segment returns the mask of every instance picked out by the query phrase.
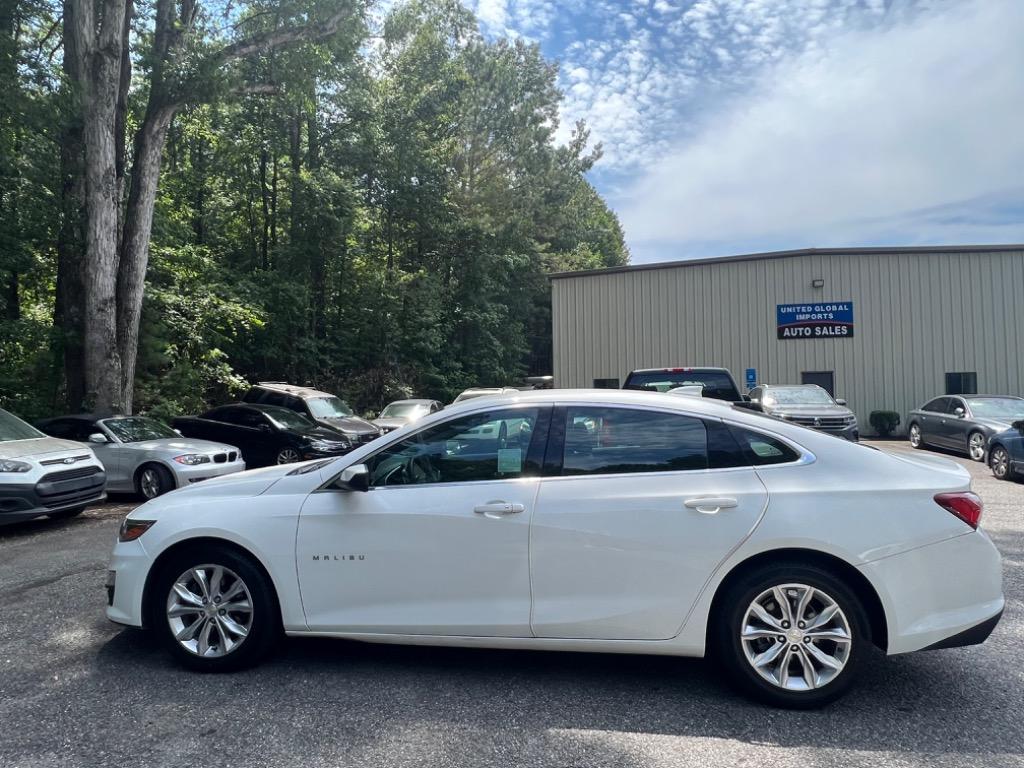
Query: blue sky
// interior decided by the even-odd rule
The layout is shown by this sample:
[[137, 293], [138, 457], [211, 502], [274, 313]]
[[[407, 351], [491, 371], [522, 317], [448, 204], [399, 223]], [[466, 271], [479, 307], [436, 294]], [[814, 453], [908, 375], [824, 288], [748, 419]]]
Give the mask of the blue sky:
[[590, 178], [621, 218], [635, 263], [786, 248], [856, 245], [1024, 242], [1024, 0], [468, 0], [487, 36], [519, 36], [539, 43], [546, 56], [559, 62], [565, 98], [560, 136], [564, 139], [576, 118], [585, 120], [606, 153]]

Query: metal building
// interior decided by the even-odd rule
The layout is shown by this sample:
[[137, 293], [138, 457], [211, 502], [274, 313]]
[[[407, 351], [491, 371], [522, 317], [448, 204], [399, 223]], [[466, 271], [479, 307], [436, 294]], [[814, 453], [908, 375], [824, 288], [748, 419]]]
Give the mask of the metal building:
[[552, 281], [554, 378], [557, 387], [619, 387], [631, 369], [649, 367], [722, 366], [731, 369], [743, 392], [758, 384], [818, 383], [849, 404], [868, 433], [868, 414], [875, 410], [897, 410], [902, 416], [934, 395], [977, 392], [1024, 395], [1024, 357], [1019, 353], [1024, 332], [1024, 245], [991, 246], [810, 249], [653, 264], [554, 275]]

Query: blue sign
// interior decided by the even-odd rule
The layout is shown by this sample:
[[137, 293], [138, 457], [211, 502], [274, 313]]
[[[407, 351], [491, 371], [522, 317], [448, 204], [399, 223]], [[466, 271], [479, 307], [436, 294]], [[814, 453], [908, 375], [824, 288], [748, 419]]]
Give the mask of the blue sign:
[[745, 372], [746, 386], [748, 390], [752, 389], [756, 386], [757, 382], [757, 378], [756, 369], [752, 368], [747, 368]]
[[834, 301], [798, 304], [777, 304], [777, 339], [800, 339], [853, 338], [854, 332], [853, 301]]

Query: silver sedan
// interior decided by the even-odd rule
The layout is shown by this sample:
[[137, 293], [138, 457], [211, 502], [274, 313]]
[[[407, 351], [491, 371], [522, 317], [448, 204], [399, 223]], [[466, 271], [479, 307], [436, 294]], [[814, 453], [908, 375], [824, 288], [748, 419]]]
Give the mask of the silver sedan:
[[244, 470], [245, 463], [238, 448], [222, 443], [183, 437], [169, 426], [150, 418], [135, 416], [116, 416], [101, 418], [85, 415], [52, 418], [37, 425], [41, 430], [50, 435], [88, 443], [105, 468], [108, 491], [135, 492], [150, 500], [176, 488], [185, 487], [200, 481]]

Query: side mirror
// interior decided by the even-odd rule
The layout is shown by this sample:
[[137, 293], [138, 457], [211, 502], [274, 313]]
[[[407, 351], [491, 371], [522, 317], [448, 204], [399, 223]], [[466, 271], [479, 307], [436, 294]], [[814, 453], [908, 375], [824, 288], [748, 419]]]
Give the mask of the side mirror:
[[840, 406], [846, 406], [848, 402], [844, 399], [840, 398], [836, 398], [835, 403]]
[[365, 492], [369, 490], [369, 485], [370, 475], [367, 465], [360, 463], [346, 468], [341, 473], [335, 483], [335, 487], [341, 490], [350, 491]]
[[960, 407], [954, 408], [954, 415], [958, 418], [964, 418], [966, 414], [964, 409]]
[[94, 433], [89, 435], [88, 442], [96, 444], [105, 444], [109, 442], [108, 438], [104, 434], [100, 433]]

